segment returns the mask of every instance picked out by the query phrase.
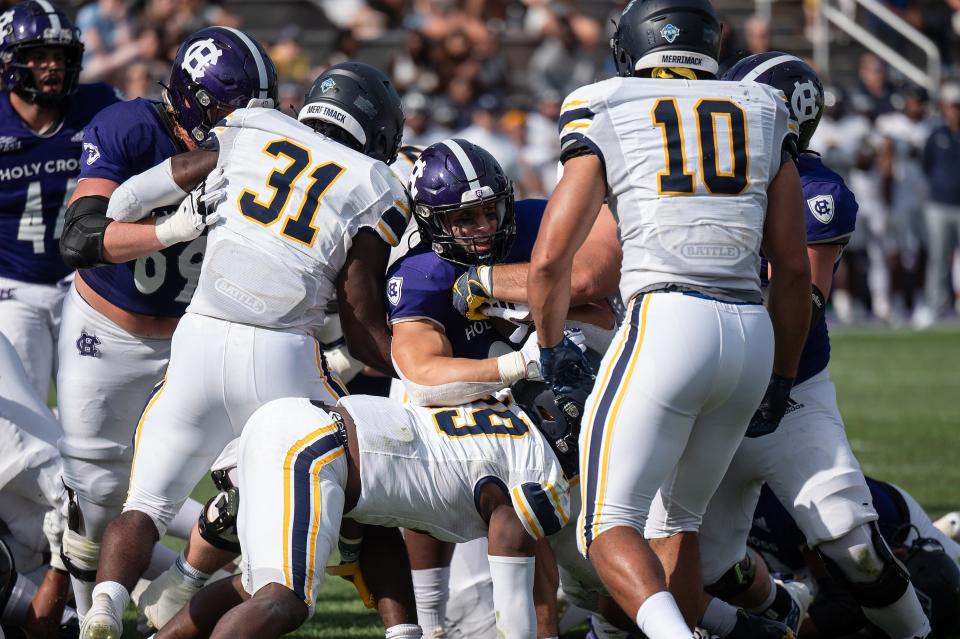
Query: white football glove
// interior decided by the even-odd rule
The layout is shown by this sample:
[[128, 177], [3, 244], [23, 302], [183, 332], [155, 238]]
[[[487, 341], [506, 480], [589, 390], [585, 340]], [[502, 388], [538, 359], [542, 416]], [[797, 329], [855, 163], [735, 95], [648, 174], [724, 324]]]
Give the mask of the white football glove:
[[[522, 379], [537, 381], [544, 381], [540, 367], [540, 347], [537, 340], [537, 331], [532, 331], [520, 350], [498, 358], [498, 368], [503, 382], [509, 384]], [[586, 339], [581, 330], [576, 328], [564, 329], [564, 336], [568, 338], [585, 353], [587, 349]]]
[[144, 635], [148, 635], [162, 628], [187, 604], [193, 595], [201, 589], [203, 585], [195, 585], [182, 579], [176, 565], [173, 564], [150, 584], [142, 593], [137, 603], [138, 611], [137, 629]]
[[157, 221], [155, 229], [157, 240], [165, 247], [197, 238], [207, 226], [215, 224], [221, 216], [216, 210], [216, 205], [226, 198], [226, 180], [223, 173], [223, 169], [218, 167], [181, 202], [176, 212]]
[[50, 567], [66, 572], [66, 568], [61, 557], [62, 539], [67, 522], [65, 514], [62, 509], [54, 508], [45, 513], [43, 524], [43, 531], [48, 541], [51, 554]]

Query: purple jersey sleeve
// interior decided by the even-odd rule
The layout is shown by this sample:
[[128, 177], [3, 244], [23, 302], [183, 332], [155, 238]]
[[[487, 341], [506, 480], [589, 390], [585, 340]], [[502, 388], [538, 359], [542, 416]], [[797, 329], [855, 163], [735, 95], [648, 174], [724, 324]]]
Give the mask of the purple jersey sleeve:
[[823, 165], [819, 157], [813, 154], [804, 154], [798, 162], [805, 203], [805, 220], [808, 244], [846, 244], [855, 228], [858, 204], [853, 194], [839, 175]]
[[157, 122], [151, 120], [151, 114], [136, 103], [141, 101], [117, 103], [100, 112], [84, 130], [84, 141], [80, 167], [80, 178], [102, 178], [121, 183], [136, 173], [135, 168], [150, 164], [149, 160], [153, 158], [157, 144], [156, 137], [158, 130]]
[[433, 259], [434, 255], [429, 249], [425, 252], [407, 256], [396, 263], [388, 274], [386, 288], [389, 319], [391, 323], [407, 320], [426, 319], [436, 323], [442, 328], [459, 323], [463, 320], [451, 304], [450, 283], [460, 274], [447, 271], [459, 270], [454, 265]]

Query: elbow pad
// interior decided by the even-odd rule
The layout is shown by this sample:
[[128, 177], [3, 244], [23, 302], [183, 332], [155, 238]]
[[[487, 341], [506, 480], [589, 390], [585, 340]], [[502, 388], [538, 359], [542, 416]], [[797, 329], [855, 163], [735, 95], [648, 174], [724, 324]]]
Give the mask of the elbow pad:
[[825, 309], [826, 299], [822, 292], [816, 285], [812, 285], [811, 298], [812, 306], [812, 310], [810, 326], [811, 331], [816, 326], [823, 317], [825, 313]]
[[61, 255], [67, 265], [77, 269], [94, 267], [108, 264], [103, 257], [103, 249], [105, 229], [113, 221], [105, 216], [109, 200], [106, 196], [83, 196], [68, 207], [64, 219], [64, 225], [59, 244]]

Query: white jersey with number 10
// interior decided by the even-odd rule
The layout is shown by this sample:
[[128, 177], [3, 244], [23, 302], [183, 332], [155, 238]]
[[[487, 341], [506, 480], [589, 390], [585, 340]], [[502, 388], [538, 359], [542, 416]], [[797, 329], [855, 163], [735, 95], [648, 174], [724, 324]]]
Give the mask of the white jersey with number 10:
[[578, 143], [588, 146], [604, 163], [610, 206], [617, 219], [624, 253], [620, 291], [625, 301], [640, 292], [675, 282], [728, 300], [759, 301], [758, 257], [767, 201], [766, 190], [780, 168], [784, 141], [792, 125], [782, 92], [765, 85], [750, 83], [629, 78], [615, 78], [580, 88], [565, 99], [560, 118], [561, 144], [565, 150]]

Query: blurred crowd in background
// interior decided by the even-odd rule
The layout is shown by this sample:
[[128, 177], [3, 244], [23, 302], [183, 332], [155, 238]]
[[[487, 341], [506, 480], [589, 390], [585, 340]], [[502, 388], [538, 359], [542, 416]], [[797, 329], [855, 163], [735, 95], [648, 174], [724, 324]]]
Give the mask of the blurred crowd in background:
[[[290, 23], [263, 39], [280, 72], [282, 108], [298, 111], [308, 84], [324, 67], [355, 56], [385, 66], [402, 94], [407, 121], [404, 144], [425, 145], [453, 135], [468, 139], [490, 150], [513, 179], [520, 197], [546, 197], [555, 182], [559, 148], [555, 125], [564, 96], [579, 86], [614, 75], [608, 42], [625, 2], [528, 0], [302, 0], [317, 24]], [[856, 79], [837, 82], [822, 71], [829, 106], [812, 145], [848, 182], [860, 202], [860, 219], [855, 237], [845, 252], [832, 302], [834, 315], [842, 322], [870, 321], [925, 327], [939, 319], [957, 318], [960, 302], [960, 85], [950, 78], [960, 77], [960, 0], [883, 0], [886, 5], [938, 43], [945, 66], [945, 83], [936, 98], [905, 80], [870, 52], [861, 55]], [[129, 96], [158, 98], [178, 44], [189, 32], [210, 24], [240, 27], [262, 36], [257, 12], [281, 11], [295, 3], [242, 0], [63, 0], [66, 10], [74, 12], [86, 46], [82, 80], [112, 82]], [[741, 21], [740, 30], [725, 22], [723, 34], [722, 70], [746, 55], [770, 50], [773, 24], [758, 14]], [[808, 41], [817, 37], [818, 0], [776, 0], [776, 4], [801, 3], [806, 22], [795, 27]], [[885, 26], [868, 22], [881, 36]], [[726, 1], [714, 0], [721, 15]]]

